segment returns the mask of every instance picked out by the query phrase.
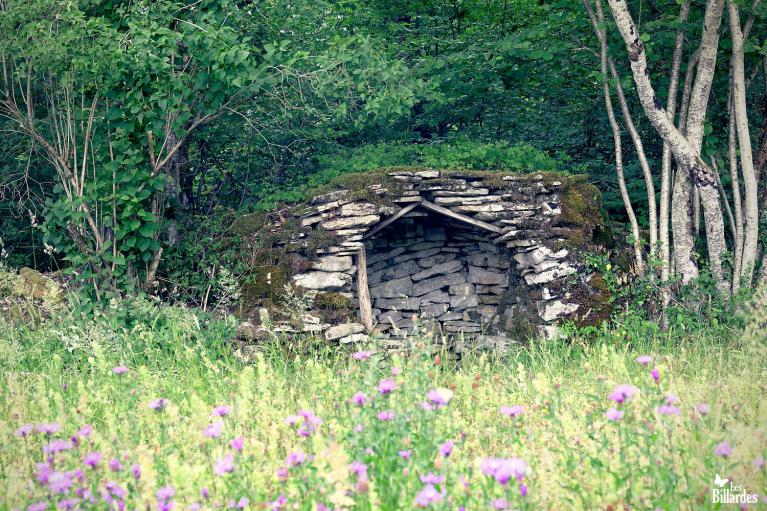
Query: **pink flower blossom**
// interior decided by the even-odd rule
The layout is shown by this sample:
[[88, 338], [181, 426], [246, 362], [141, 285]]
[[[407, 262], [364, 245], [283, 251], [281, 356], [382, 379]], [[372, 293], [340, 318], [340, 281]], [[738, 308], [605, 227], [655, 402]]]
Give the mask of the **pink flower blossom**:
[[222, 432], [224, 425], [223, 421], [220, 420], [210, 424], [205, 428], [203, 432], [203, 436], [207, 438], [216, 438], [220, 436]]
[[524, 413], [524, 406], [520, 405], [516, 405], [512, 406], [502, 406], [500, 409], [500, 413], [511, 418], [515, 418], [520, 415]]
[[118, 366], [117, 366], [112, 369], [112, 372], [117, 375], [121, 375], [125, 374], [128, 370], [127, 366], [122, 365]]
[[641, 355], [637, 357], [636, 357], [635, 361], [643, 366], [647, 367], [653, 360], [653, 357], [649, 355]]
[[714, 455], [723, 457], [727, 457], [732, 453], [732, 448], [729, 443], [729, 442], [725, 440], [717, 445], [714, 450]]
[[242, 451], [244, 443], [244, 438], [241, 436], [235, 438], [230, 441], [230, 447], [235, 450], [238, 451]]
[[222, 476], [233, 471], [235, 467], [234, 463], [233, 454], [229, 454], [224, 457], [219, 459], [215, 462], [214, 469], [215, 475]]
[[379, 382], [378, 389], [382, 395], [386, 395], [394, 391], [396, 387], [396, 383], [392, 380], [388, 379], [384, 379]]
[[614, 388], [609, 397], [609, 398], [617, 403], [623, 403], [628, 401], [632, 399], [636, 392], [636, 388], [631, 385], [623, 384], [625, 385], [619, 385]]
[[387, 411], [382, 411], [377, 414], [377, 418], [382, 421], [390, 421], [394, 419], [396, 415], [394, 411], [390, 410], [385, 410]]
[[616, 422], [621, 420], [625, 412], [617, 410], [613, 408], [609, 408], [605, 413], [605, 415], [608, 420]]

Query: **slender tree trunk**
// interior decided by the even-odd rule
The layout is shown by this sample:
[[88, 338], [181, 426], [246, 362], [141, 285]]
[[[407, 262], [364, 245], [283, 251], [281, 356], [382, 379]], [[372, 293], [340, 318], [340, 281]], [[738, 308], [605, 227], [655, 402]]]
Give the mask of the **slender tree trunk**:
[[743, 177], [744, 199], [744, 223], [741, 273], [733, 278], [740, 278], [742, 285], [750, 287], [756, 261], [758, 241], [758, 191], [748, 123], [746, 99], [744, 61], [743, 34], [741, 30], [739, 12], [738, 8], [732, 1], [728, 0], [728, 7], [732, 45], [732, 95], [735, 118], [735, 124], [740, 152], [741, 169]]
[[600, 67], [603, 79], [603, 92], [606, 109], [614, 140], [615, 166], [620, 192], [632, 231], [636, 270], [640, 274], [644, 273], [644, 265], [639, 227], [637, 219], [631, 203], [625, 182], [622, 154], [622, 145], [620, 128], [615, 117], [608, 78], [608, 66], [606, 32], [600, 28], [600, 24], [604, 27], [604, 17], [601, 0], [596, 0], [597, 19], [588, 0], [583, 0], [584, 7], [589, 15], [594, 30], [600, 43]]
[[733, 233], [734, 245], [733, 251], [734, 255], [734, 265], [733, 272], [732, 293], [735, 294], [739, 291], [741, 280], [740, 276], [742, 266], [744, 223], [742, 209], [742, 200], [740, 191], [740, 187], [737, 158], [737, 146], [735, 130], [735, 112], [731, 102], [732, 94], [730, 94], [730, 101], [728, 101], [729, 122], [728, 131], [728, 159], [732, 186], [732, 190], [734, 209], [735, 229]]
[[[684, 137], [669, 119], [658, 98], [650, 81], [644, 44], [623, 0], [609, 0], [613, 16], [626, 45], [639, 97], [646, 115], [663, 140], [668, 143], [679, 165], [700, 191], [704, 213], [711, 271], [720, 293], [726, 294], [730, 291], [722, 270], [722, 257], [726, 249], [723, 215], [715, 176], [712, 170], [699, 156], [703, 135], [703, 124], [716, 62], [716, 55], [724, 0], [710, 0], [706, 9], [697, 78], [692, 94], [688, 116], [688, 137]], [[692, 261], [692, 250], [687, 254], [682, 254], [688, 261]]]
[[[662, 157], [660, 203], [660, 215], [658, 227], [659, 231], [661, 270], [661, 282], [668, 282], [670, 275], [670, 243], [669, 220], [671, 189], [671, 151], [668, 144], [664, 142]], [[670, 122], [674, 123], [677, 100], [678, 87], [684, 39], [684, 31], [679, 27], [676, 37], [667, 100], [667, 110]], [[686, 0], [681, 7], [679, 17], [680, 27], [684, 25], [689, 14], [690, 1]], [[665, 289], [663, 295], [664, 306], [668, 304], [670, 299], [669, 291]]]

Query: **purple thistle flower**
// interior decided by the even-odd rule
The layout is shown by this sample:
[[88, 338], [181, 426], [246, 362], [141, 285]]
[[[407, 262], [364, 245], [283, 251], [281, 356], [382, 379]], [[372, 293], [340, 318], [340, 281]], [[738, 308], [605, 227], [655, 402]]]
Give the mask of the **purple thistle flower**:
[[210, 496], [207, 487], [202, 487], [201, 490], [201, 494], [202, 498], [207, 499], [205, 500], [209, 499]]
[[366, 360], [370, 358], [374, 352], [370, 351], [358, 351], [353, 354], [353, 358], [356, 360]]
[[675, 394], [671, 393], [667, 393], [665, 396], [665, 404], [669, 405], [673, 405], [677, 404], [681, 401], [680, 400]]
[[647, 367], [653, 360], [653, 357], [649, 355], [641, 355], [637, 357], [636, 357], [635, 361], [643, 366]]
[[454, 443], [452, 440], [448, 440], [441, 445], [439, 449], [440, 454], [445, 458], [449, 457], [452, 453], [454, 445]]
[[384, 379], [379, 382], [378, 386], [379, 394], [386, 395], [394, 391], [396, 387], [396, 383], [392, 380], [388, 379]]
[[672, 415], [681, 416], [681, 410], [677, 406], [665, 404], [666, 405], [661, 405], [657, 407], [657, 412], [661, 415]]
[[156, 494], [158, 501], [163, 501], [168, 500], [172, 498], [176, 495], [175, 489], [171, 486], [167, 486], [157, 490]]
[[34, 427], [32, 424], [25, 424], [21, 426], [15, 431], [14, 435], [18, 437], [25, 437], [27, 436], [33, 431]]
[[83, 459], [84, 464], [92, 468], [96, 468], [96, 466], [101, 462], [102, 456], [100, 452], [94, 451], [86, 454]]
[[57, 509], [64, 511], [68, 511], [72, 510], [76, 508], [80, 502], [78, 499], [65, 499], [57, 502]]
[[755, 458], [753, 462], [754, 466], [758, 469], [763, 469], [765, 465], [765, 461], [763, 457], [759, 456]]
[[285, 480], [289, 477], [289, 473], [286, 467], [280, 467], [276, 472], [276, 474], [279, 480]]
[[203, 436], [207, 438], [216, 438], [220, 436], [222, 432], [224, 425], [223, 421], [220, 420], [208, 425], [203, 432]]
[[527, 466], [525, 462], [518, 458], [501, 459], [495, 458], [487, 458], [481, 462], [480, 469], [483, 474], [494, 477], [499, 484], [503, 485], [507, 484], [510, 479], [515, 478], [521, 482], [527, 470]]
[[366, 402], [367, 401], [367, 397], [363, 392], [359, 391], [351, 398], [351, 403], [352, 403], [358, 406], [363, 406]]
[[48, 476], [48, 486], [51, 492], [64, 494], [68, 492], [74, 483], [71, 474], [63, 472], [55, 471]]
[[496, 498], [498, 499], [494, 499], [491, 503], [492, 507], [497, 511], [499, 511], [506, 510], [508, 507], [508, 503], [505, 499], [501, 498]]
[[115, 472], [121, 471], [122, 467], [122, 466], [119, 460], [115, 458], [114, 458], [109, 461], [108, 465], [110, 469], [111, 470]]
[[453, 396], [453, 392], [446, 388], [439, 388], [428, 391], [427, 396], [427, 400], [438, 408], [445, 406], [450, 402]]
[[227, 405], [222, 405], [214, 408], [211, 413], [211, 416], [216, 417], [225, 417], [231, 413], [231, 407]]
[[411, 450], [400, 450], [399, 452], [398, 450], [398, 455], [402, 458], [406, 460], [408, 460], [411, 458], [412, 452]]
[[620, 404], [628, 401], [632, 399], [636, 392], [636, 388], [632, 385], [622, 384], [624, 385], [619, 385], [614, 388], [609, 397], [613, 401]]
[[296, 415], [291, 415], [286, 419], [285, 423], [292, 426], [295, 425], [300, 425], [297, 431], [297, 434], [302, 437], [309, 437], [318, 427], [322, 423], [322, 419], [317, 416], [310, 410], [302, 410]]
[[241, 436], [235, 438], [230, 441], [230, 447], [235, 450], [239, 452], [240, 451], [242, 451], [244, 444], [244, 438]]
[[401, 369], [397, 367], [392, 367], [390, 372], [392, 376], [397, 376], [401, 374]]
[[40, 423], [35, 428], [37, 432], [47, 434], [53, 434], [58, 432], [62, 428], [58, 423]]
[[725, 440], [717, 445], [714, 450], [714, 455], [723, 457], [727, 457], [732, 453], [732, 449], [728, 441]]
[[704, 403], [700, 403], [696, 405], [695, 404], [695, 409], [699, 414], [704, 415], [708, 415], [710, 412], [710, 407], [708, 404]]
[[431, 404], [431, 403], [427, 401], [422, 401], [419, 406], [424, 410], [429, 411], [433, 411], [435, 408], [435, 406]]
[[528, 493], [528, 491], [527, 487], [524, 483], [520, 483], [519, 490], [520, 490], [520, 494], [524, 497], [526, 497]]
[[135, 480], [138, 481], [140, 480], [141, 474], [140, 468], [139, 464], [134, 464], [132, 467], [132, 473]]
[[93, 428], [91, 425], [85, 424], [78, 430], [77, 435], [81, 437], [87, 437], [93, 432]]
[[109, 494], [119, 499], [120, 500], [124, 500], [127, 495], [127, 491], [123, 488], [113, 481], [108, 481], [105, 483], [105, 487]]
[[237, 502], [235, 507], [237, 508], [235, 509], [244, 509], [248, 506], [250, 502], [248, 498], [246, 497], [241, 497]]
[[520, 405], [516, 405], [512, 406], [502, 406], [500, 409], [500, 413], [511, 418], [515, 418], [520, 415], [524, 412], [524, 406]]
[[419, 507], [427, 507], [432, 504], [440, 502], [444, 499], [446, 492], [445, 490], [439, 491], [432, 485], [427, 485], [415, 496], [415, 504]]
[[38, 501], [38, 502], [31, 504], [27, 509], [27, 511], [44, 511], [48, 509], [48, 502], [46, 501]]
[[47, 463], [36, 463], [35, 476], [36, 480], [41, 484], [47, 484], [50, 475], [53, 471], [52, 467]]
[[286, 460], [286, 465], [290, 467], [295, 467], [301, 465], [306, 461], [306, 457], [305, 453], [298, 451], [300, 452], [291, 452], [288, 456]]
[[658, 367], [656, 365], [651, 372], [651, 375], [656, 384], [659, 383], [660, 377], [660, 375]]
[[112, 369], [112, 372], [117, 375], [121, 375], [125, 374], [128, 370], [127, 366], [122, 365], [118, 366], [117, 366]]
[[157, 399], [152, 401], [148, 404], [149, 408], [159, 412], [165, 409], [169, 402], [164, 398], [159, 398]]
[[275, 500], [269, 503], [270, 509], [274, 511], [279, 510], [281, 510], [286, 503], [287, 505], [287, 500], [285, 496], [281, 493], [278, 498]]
[[385, 410], [387, 411], [382, 411], [377, 414], [377, 418], [382, 421], [390, 421], [394, 419], [396, 415], [394, 411], [390, 410]]
[[434, 474], [430, 472], [425, 475], [419, 477], [422, 483], [429, 485], [441, 484], [445, 482], [445, 476], [441, 475]]
[[359, 461], [355, 461], [348, 465], [349, 472], [357, 476], [358, 481], [367, 481], [368, 478], [367, 465]]
[[73, 446], [71, 440], [65, 440], [57, 439], [50, 442], [50, 443], [43, 447], [43, 452], [46, 454], [55, 454], [67, 450], [72, 449]]
[[233, 454], [229, 454], [224, 457], [217, 460], [214, 467], [214, 471], [216, 475], [221, 476], [227, 473], [231, 473], [235, 467], [233, 458]]
[[616, 422], [621, 420], [625, 412], [617, 410], [613, 408], [609, 408], [605, 413], [605, 415], [608, 420]]

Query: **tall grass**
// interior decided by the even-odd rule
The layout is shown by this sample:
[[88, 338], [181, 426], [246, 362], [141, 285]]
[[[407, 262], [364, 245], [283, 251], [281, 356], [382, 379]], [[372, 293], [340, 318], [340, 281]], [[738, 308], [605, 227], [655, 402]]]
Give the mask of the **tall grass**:
[[[428, 337], [414, 336], [408, 354], [357, 353], [340, 348], [332, 355], [298, 354], [275, 343], [247, 361], [235, 355], [228, 341], [233, 325], [212, 320], [185, 310], [138, 303], [89, 321], [63, 318], [32, 327], [0, 322], [0, 509], [103, 509], [270, 508], [291, 509], [491, 509], [717, 509], [712, 497], [717, 475], [755, 494], [767, 491], [764, 463], [767, 410], [765, 403], [765, 314], [762, 307], [751, 312], [747, 328], [664, 332], [632, 322], [616, 323], [587, 337], [572, 331], [566, 340], [520, 345], [501, 355], [465, 355], [459, 362], [432, 345]], [[633, 396], [622, 404], [610, 399], [617, 385], [632, 384]], [[56, 433], [35, 432], [40, 424], [59, 424]], [[96, 452], [102, 457], [94, 466], [84, 464], [86, 454]], [[653, 359], [645, 365], [635, 360], [643, 354]], [[166, 406], [149, 407], [162, 397]]]

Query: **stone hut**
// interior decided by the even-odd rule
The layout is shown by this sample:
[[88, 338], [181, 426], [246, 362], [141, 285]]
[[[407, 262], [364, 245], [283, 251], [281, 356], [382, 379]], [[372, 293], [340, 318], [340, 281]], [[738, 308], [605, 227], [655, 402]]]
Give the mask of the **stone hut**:
[[443, 337], [505, 334], [513, 339], [525, 335], [551, 335], [560, 321], [567, 319], [583, 324], [596, 322], [608, 315], [606, 283], [583, 262], [585, 254], [598, 250], [608, 236], [598, 191], [583, 178], [543, 173], [522, 175], [480, 171], [447, 171], [413, 168], [395, 168], [344, 176], [303, 204], [272, 213], [261, 232], [260, 242], [292, 259], [289, 281], [298, 288], [346, 298], [352, 312], [341, 321], [323, 320], [312, 328], [323, 331], [327, 340], [362, 341], [371, 333], [384, 337], [404, 336], [416, 328], [429, 330]]

